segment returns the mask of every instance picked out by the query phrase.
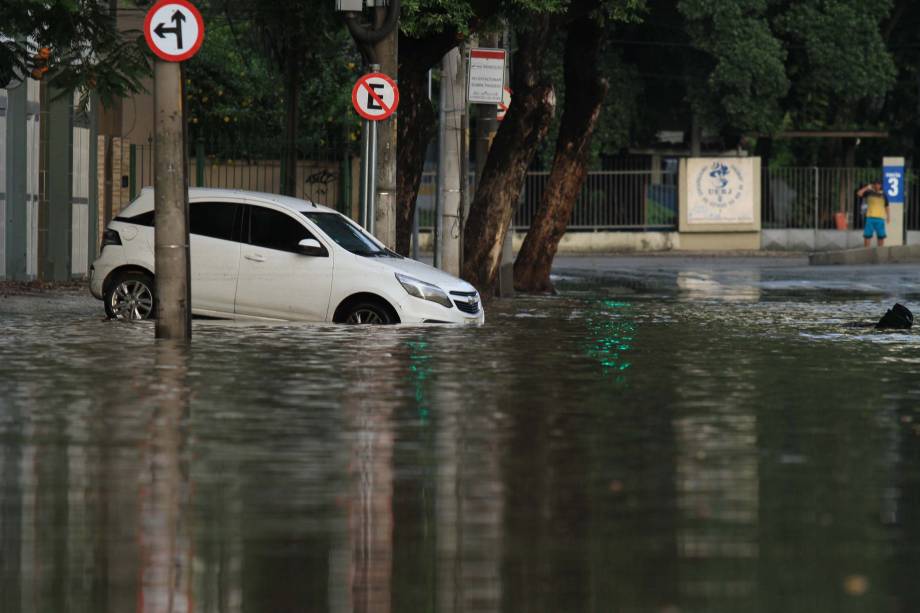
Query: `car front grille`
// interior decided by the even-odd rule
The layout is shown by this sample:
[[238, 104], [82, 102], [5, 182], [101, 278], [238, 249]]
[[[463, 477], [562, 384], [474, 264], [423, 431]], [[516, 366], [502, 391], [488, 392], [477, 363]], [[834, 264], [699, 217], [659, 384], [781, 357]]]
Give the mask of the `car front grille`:
[[453, 299], [454, 303], [460, 311], [469, 314], [478, 314], [480, 310], [480, 306], [477, 293], [473, 292], [450, 292]]

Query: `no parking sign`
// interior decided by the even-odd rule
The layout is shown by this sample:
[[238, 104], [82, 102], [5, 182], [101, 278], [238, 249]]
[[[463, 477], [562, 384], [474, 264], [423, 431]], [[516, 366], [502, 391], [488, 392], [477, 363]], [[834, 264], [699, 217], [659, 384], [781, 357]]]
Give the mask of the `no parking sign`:
[[372, 121], [380, 121], [386, 119], [396, 111], [399, 103], [399, 92], [396, 83], [388, 76], [382, 73], [371, 73], [361, 77], [354, 86], [352, 94], [353, 106], [362, 118]]

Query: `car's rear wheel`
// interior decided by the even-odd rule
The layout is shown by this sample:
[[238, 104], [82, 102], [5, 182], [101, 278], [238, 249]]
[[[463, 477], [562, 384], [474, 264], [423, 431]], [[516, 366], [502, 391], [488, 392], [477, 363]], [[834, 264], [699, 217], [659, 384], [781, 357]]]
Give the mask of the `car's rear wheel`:
[[155, 315], [155, 290], [153, 277], [140, 272], [132, 271], [118, 274], [109, 285], [104, 295], [104, 303], [107, 316], [112, 319], [135, 320], [152, 319]]
[[355, 325], [363, 324], [378, 325], [386, 325], [395, 323], [395, 320], [389, 311], [381, 305], [373, 302], [360, 302], [351, 306], [343, 319], [344, 323]]

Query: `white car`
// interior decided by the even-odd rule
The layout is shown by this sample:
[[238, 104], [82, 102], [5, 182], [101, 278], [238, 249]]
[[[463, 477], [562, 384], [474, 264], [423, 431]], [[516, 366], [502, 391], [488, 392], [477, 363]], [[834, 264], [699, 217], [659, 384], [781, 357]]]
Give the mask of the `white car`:
[[[189, 190], [190, 247], [192, 314], [235, 319], [293, 320], [361, 324], [426, 323], [483, 323], [484, 317], [479, 295], [472, 285], [442, 271], [390, 251], [351, 220], [332, 209], [295, 198], [262, 193], [217, 189], [193, 188]], [[91, 267], [90, 288], [95, 297], [104, 301], [106, 313], [110, 318], [143, 319], [155, 316], [154, 247], [154, 193], [148, 187], [110, 223], [104, 233], [101, 254]]]

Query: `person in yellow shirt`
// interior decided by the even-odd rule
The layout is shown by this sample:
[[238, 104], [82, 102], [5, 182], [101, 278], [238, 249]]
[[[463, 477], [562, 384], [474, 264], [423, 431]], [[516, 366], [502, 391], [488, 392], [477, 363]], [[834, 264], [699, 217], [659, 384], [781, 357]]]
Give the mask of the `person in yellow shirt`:
[[870, 247], [873, 234], [877, 235], [877, 243], [879, 247], [884, 246], [886, 235], [886, 221], [890, 223], [889, 204], [880, 181], [876, 181], [862, 187], [857, 191], [857, 195], [865, 200], [867, 207], [864, 234], [864, 248]]

